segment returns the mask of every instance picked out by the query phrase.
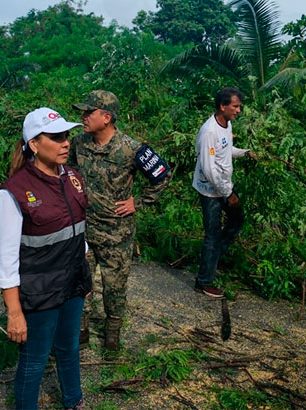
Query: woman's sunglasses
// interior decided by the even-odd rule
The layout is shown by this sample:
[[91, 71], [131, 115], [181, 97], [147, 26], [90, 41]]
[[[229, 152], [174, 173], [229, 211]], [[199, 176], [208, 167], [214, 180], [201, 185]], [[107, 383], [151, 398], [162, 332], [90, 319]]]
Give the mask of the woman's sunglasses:
[[54, 133], [43, 133], [46, 137], [55, 142], [62, 143], [60, 142], [65, 142], [69, 137], [69, 131], [64, 131], [66, 132]]

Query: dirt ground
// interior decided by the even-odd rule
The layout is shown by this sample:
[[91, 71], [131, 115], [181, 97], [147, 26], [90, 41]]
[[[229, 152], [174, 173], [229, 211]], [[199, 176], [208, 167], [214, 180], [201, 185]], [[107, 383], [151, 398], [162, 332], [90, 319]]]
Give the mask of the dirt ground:
[[[215, 407], [216, 395], [211, 387], [216, 386], [220, 389], [238, 388], [242, 391], [249, 391], [254, 388], [259, 391], [267, 393], [271, 397], [285, 397], [286, 406], [279, 409], [305, 409], [306, 381], [306, 326], [305, 313], [299, 305], [283, 301], [270, 302], [260, 298], [246, 290], [239, 291], [234, 301], [228, 303], [231, 315], [232, 333], [229, 341], [223, 342], [220, 335], [221, 315], [221, 302], [209, 298], [193, 291], [194, 275], [186, 270], [176, 270], [153, 263], [147, 264], [134, 263], [129, 281], [127, 316], [122, 334], [122, 350], [117, 355], [110, 357], [101, 349], [96, 325], [92, 323], [90, 346], [81, 352], [82, 372], [82, 382], [86, 404], [84, 410], [153, 410], [200, 409], [207, 410], [217, 408], [240, 410], [233, 407]], [[152, 355], [173, 349], [193, 349], [197, 351], [207, 353], [207, 359], [195, 364], [192, 372], [185, 381], [170, 384], [167, 379], [145, 385], [134, 378], [130, 385], [114, 384], [104, 391], [99, 388], [102, 373], [113, 365], [124, 363], [143, 350]], [[40, 408], [46, 410], [61, 409], [58, 386], [53, 362], [46, 371], [41, 393]], [[0, 410], [12, 410], [12, 381], [14, 369], [4, 371], [0, 378]], [[277, 407], [262, 406], [256, 407], [250, 405], [241, 409], [277, 409]]]

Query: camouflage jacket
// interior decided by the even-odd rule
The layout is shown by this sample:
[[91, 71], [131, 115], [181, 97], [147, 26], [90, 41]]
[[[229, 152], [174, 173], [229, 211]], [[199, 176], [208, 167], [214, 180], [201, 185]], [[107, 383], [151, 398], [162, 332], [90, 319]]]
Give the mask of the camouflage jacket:
[[[72, 141], [69, 160], [69, 164], [80, 171], [85, 180], [89, 203], [88, 214], [88, 221], [107, 223], [107, 219], [122, 218], [115, 214], [116, 202], [128, 199], [133, 193], [133, 185], [134, 177], [137, 171], [135, 160], [136, 152], [141, 148], [142, 144], [117, 130], [115, 135], [108, 144], [101, 146], [94, 143], [92, 135], [88, 134], [83, 134], [76, 137]], [[141, 196], [135, 200], [135, 206], [136, 210], [145, 205], [153, 204], [158, 198], [161, 193], [166, 187], [169, 181], [169, 176], [162, 181], [155, 185], [148, 184], [143, 190]], [[132, 217], [123, 218], [128, 219]]]

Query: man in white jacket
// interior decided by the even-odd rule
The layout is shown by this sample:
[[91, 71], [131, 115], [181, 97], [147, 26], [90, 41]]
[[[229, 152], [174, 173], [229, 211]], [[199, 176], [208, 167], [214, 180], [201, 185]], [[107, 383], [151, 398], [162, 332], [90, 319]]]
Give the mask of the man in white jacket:
[[[214, 298], [222, 298], [224, 295], [222, 290], [215, 287], [213, 283], [215, 278], [218, 262], [221, 255], [225, 253], [231, 242], [235, 239], [243, 224], [243, 213], [238, 196], [233, 190], [232, 175], [233, 170], [232, 163], [232, 158], [245, 156], [256, 157], [250, 150], [234, 148], [231, 122], [239, 114], [241, 109], [242, 95], [237, 88], [224, 88], [216, 94], [216, 113], [205, 122], [197, 135], [196, 144], [197, 161], [193, 181], [193, 186], [199, 193], [202, 209], [205, 234], [201, 255], [200, 266], [194, 289]], [[225, 226], [222, 226], [222, 215], [224, 211], [226, 218]]]

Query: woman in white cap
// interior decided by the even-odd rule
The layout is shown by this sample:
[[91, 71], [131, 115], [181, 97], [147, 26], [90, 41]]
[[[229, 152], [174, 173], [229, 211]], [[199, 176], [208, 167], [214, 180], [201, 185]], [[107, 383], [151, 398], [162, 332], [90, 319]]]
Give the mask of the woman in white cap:
[[64, 165], [67, 160], [70, 145], [68, 139], [69, 130], [82, 124], [65, 121], [54, 109], [40, 108], [29, 113], [25, 118], [23, 126], [23, 140], [18, 144], [14, 154], [9, 178], [2, 186], [0, 192], [0, 285], [7, 310], [7, 331], [9, 339], [20, 344], [20, 352], [15, 381], [16, 410], [36, 410], [38, 406], [39, 387], [51, 349], [55, 352], [58, 375], [65, 409], [83, 409], [83, 400], [80, 382], [79, 344], [80, 320], [84, 297], [90, 290], [91, 285], [85, 261], [85, 211], [87, 200], [81, 178], [76, 171]]

